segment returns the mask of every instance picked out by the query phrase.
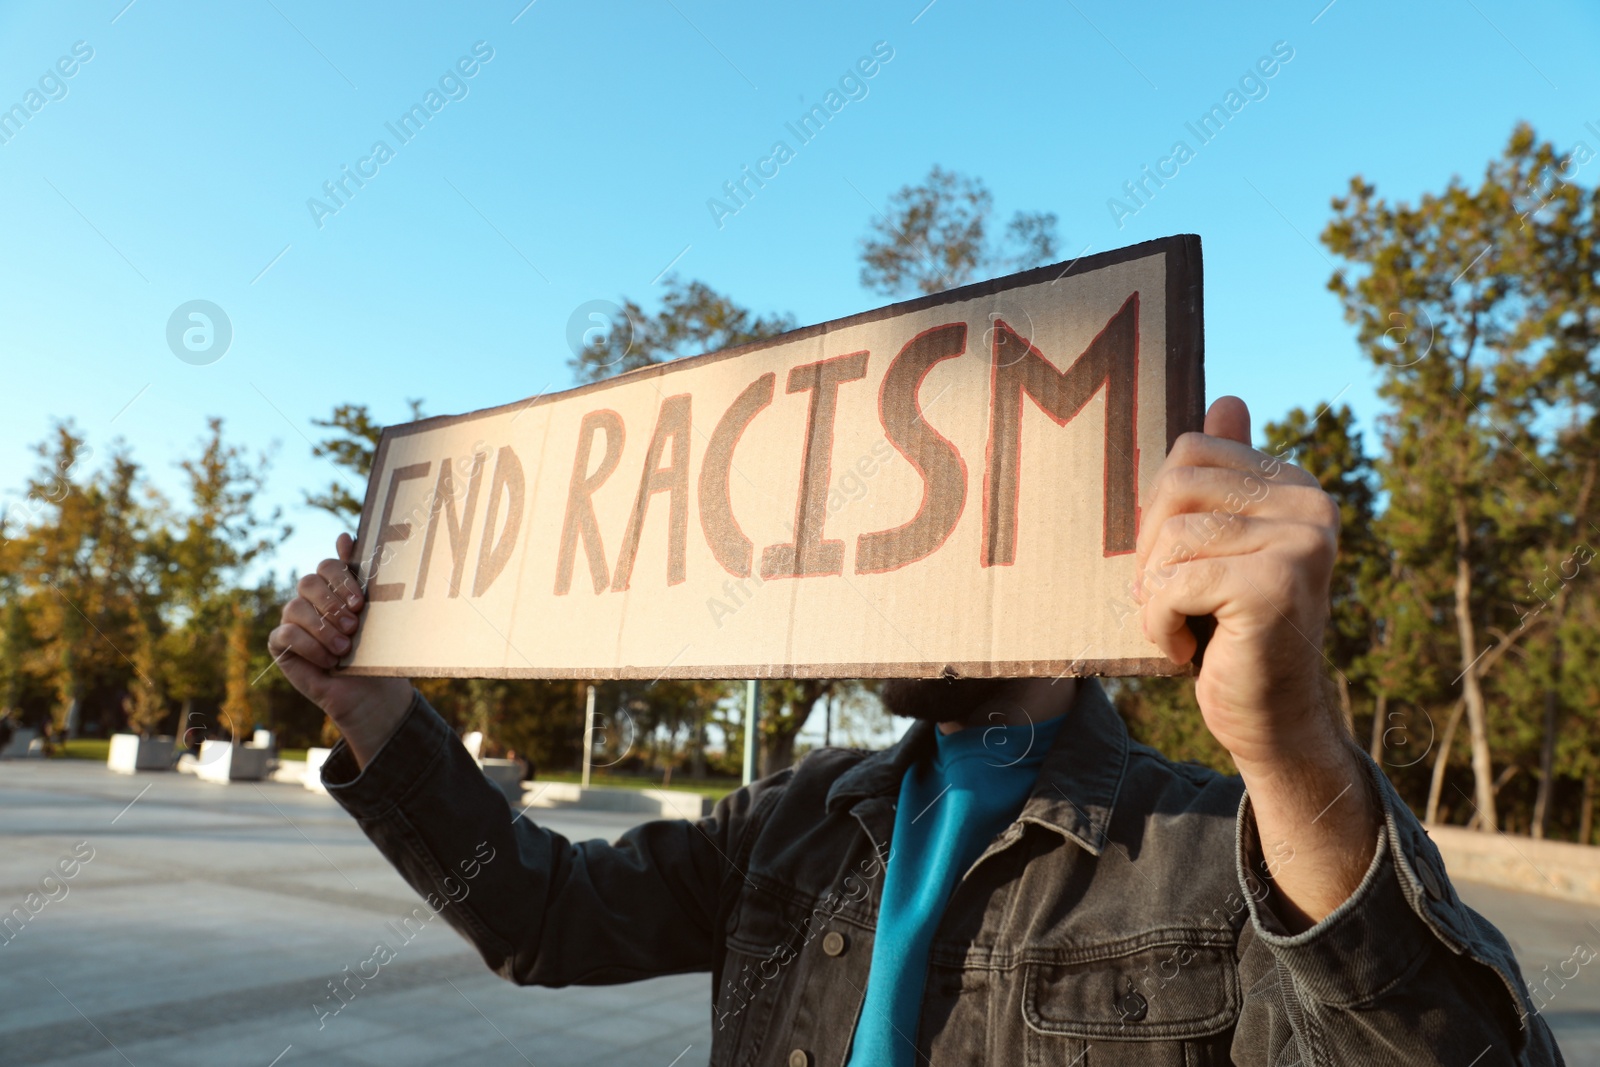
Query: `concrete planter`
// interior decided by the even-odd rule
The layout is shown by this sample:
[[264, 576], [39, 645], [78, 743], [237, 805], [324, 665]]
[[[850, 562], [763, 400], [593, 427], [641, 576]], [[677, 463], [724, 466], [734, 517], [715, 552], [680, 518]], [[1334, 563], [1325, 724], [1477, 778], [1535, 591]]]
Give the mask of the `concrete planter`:
[[42, 756], [42, 745], [39, 750], [33, 747], [35, 743], [39, 741], [38, 731], [32, 728], [19, 727], [15, 731], [8, 745], [0, 753], [0, 758], [24, 758]]
[[136, 734], [118, 733], [111, 736], [107, 765], [109, 770], [118, 773], [133, 774], [139, 771], [167, 771], [173, 769], [174, 738], [170, 736], [159, 736], [155, 738], [143, 738]]
[[326, 795], [327, 791], [323, 784], [321, 775], [322, 767], [331, 753], [331, 748], [314, 747], [307, 749], [303, 784], [306, 789]]
[[503, 792], [514, 805], [519, 805], [522, 792], [521, 784], [522, 766], [519, 761], [507, 759], [480, 759], [478, 762], [486, 777]]
[[1456, 826], [1430, 825], [1425, 828], [1445, 862], [1450, 877], [1590, 904], [1600, 898], [1600, 847], [1472, 831]]
[[523, 803], [537, 807], [570, 807], [582, 809], [632, 813], [667, 818], [699, 819], [712, 811], [715, 803], [710, 798], [686, 791], [653, 789], [628, 789], [612, 787], [582, 787], [575, 783], [535, 781], [526, 784]]
[[225, 783], [231, 781], [260, 781], [267, 777], [272, 754], [269, 750], [237, 745], [227, 742], [206, 740], [202, 745], [199, 758], [196, 762], [195, 773], [202, 780]]

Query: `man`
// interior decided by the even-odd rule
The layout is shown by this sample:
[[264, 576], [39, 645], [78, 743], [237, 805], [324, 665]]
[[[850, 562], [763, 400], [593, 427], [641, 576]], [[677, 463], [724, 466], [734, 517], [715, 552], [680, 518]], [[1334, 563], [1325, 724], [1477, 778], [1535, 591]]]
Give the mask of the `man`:
[[1102, 689], [1092, 678], [892, 682], [884, 696], [892, 711], [921, 719], [894, 748], [872, 755], [828, 749], [728, 797], [704, 820], [647, 822], [614, 843], [572, 843], [511, 814], [442, 721], [404, 680], [345, 677], [333, 671], [364, 601], [349, 572], [350, 540], [302, 582], [269, 643], [291, 681], [333, 719], [345, 736], [323, 769], [325, 784], [417, 891], [450, 900], [443, 912], [502, 977], [524, 984], [610, 983], [702, 969], [713, 972], [713, 1064], [953, 1064], [1450, 1064], [1561, 1064], [1503, 936], [1456, 897], [1435, 847], [1374, 764], [1350, 740], [1329, 699], [1321, 650], [1339, 510], [1307, 472], [1251, 449], [1245, 404], [1229, 396], [1211, 406], [1204, 432], [1179, 438], [1142, 513], [1135, 568], [1144, 633], [1179, 664], [1196, 652], [1189, 616], [1215, 616], [1195, 691], [1208, 728], [1233, 757], [1240, 777], [1227, 778], [1132, 744]]

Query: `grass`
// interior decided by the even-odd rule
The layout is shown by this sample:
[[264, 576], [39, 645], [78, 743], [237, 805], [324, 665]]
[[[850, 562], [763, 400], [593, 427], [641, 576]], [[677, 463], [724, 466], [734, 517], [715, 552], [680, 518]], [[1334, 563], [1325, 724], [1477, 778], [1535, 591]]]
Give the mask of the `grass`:
[[[57, 755], [65, 758], [91, 760], [106, 763], [109, 753], [110, 741], [106, 738], [78, 738], [65, 741], [59, 748]], [[281, 749], [278, 754], [279, 760], [291, 760], [304, 761], [306, 757], [306, 749]]]
[[[608, 773], [600, 771], [591, 774], [591, 786], [633, 789], [655, 789], [664, 788], [692, 793], [718, 800], [738, 788], [741, 782], [731, 777], [698, 779], [675, 775], [669, 785], [664, 785], [658, 776], [642, 776]], [[58, 750], [58, 756], [73, 759], [93, 760], [103, 763], [108, 759], [110, 740], [105, 738], [79, 738], [65, 741]], [[582, 773], [573, 771], [545, 772], [540, 770], [536, 781], [580, 783]], [[282, 760], [306, 760], [306, 749], [281, 749], [278, 756]]]
[[109, 738], [78, 738], [65, 741], [58, 746], [57, 755], [64, 758], [93, 760], [103, 763], [108, 759], [110, 744]]
[[[730, 778], [697, 779], [674, 775], [669, 785], [664, 785], [659, 777], [651, 777], [593, 772], [590, 781], [591, 786], [634, 789], [668, 789], [693, 793], [717, 800], [737, 789], [741, 783], [736, 779]], [[534, 783], [544, 782], [581, 783], [581, 773], [573, 771], [546, 772], [540, 769]]]

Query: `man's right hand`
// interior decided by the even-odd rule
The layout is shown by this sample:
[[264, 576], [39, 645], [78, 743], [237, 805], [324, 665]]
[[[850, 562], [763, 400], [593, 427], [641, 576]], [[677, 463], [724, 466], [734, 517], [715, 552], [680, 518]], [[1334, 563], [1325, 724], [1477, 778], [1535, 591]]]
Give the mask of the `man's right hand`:
[[297, 595], [284, 606], [280, 624], [269, 636], [268, 649], [293, 686], [324, 711], [339, 729], [360, 766], [364, 767], [400, 725], [412, 699], [412, 683], [402, 678], [348, 676], [333, 669], [349, 649], [365, 599], [350, 564], [354, 541], [348, 534], [340, 534], [336, 546], [338, 558], [322, 560], [315, 573], [304, 575], [297, 585]]

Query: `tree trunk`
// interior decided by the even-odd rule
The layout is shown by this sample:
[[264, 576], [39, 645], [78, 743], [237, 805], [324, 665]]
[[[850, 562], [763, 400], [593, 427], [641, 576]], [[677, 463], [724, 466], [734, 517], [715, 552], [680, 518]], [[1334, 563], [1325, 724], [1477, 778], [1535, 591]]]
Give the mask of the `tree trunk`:
[[696, 711], [691, 738], [691, 746], [690, 773], [693, 778], [702, 779], [706, 777], [705, 745], [706, 741], [705, 724], [705, 711], [701, 709]]
[[805, 679], [795, 683], [788, 700], [777, 714], [764, 715], [761, 730], [761, 774], [765, 776], [793, 765], [796, 737], [803, 728], [817, 702], [833, 692], [836, 681], [829, 679]]
[[794, 761], [795, 739], [798, 731], [785, 730], [766, 734], [767, 743], [763, 748], [760, 774], [764, 777], [792, 765]]
[[82, 699], [81, 690], [75, 686], [67, 709], [64, 733], [67, 739], [74, 739], [78, 737], [81, 729], [82, 705]]
[[[1554, 776], [1554, 762], [1560, 714], [1559, 688], [1564, 662], [1564, 647], [1562, 633], [1568, 605], [1567, 577], [1562, 569], [1560, 575], [1564, 584], [1557, 595], [1551, 637], [1552, 643], [1551, 676], [1544, 695], [1544, 715], [1538, 786], [1531, 828], [1532, 837], [1543, 840], [1546, 830]], [[1597, 464], [1591, 459], [1586, 465], [1575, 512], [1576, 517], [1581, 523], [1587, 514], [1587, 505], [1596, 479]]]
[[1481, 828], [1491, 833], [1498, 830], [1493, 782], [1492, 762], [1487, 735], [1486, 708], [1477, 668], [1477, 639], [1471, 613], [1472, 580], [1470, 554], [1470, 528], [1466, 499], [1458, 498], [1455, 503], [1456, 552], [1455, 608], [1462, 669], [1463, 694], [1469, 725], [1474, 789]]
[[1544, 694], [1544, 715], [1538, 786], [1532, 819], [1531, 834], [1536, 839], [1543, 839], [1545, 835], [1551, 793], [1553, 786], [1553, 768], [1558, 727], [1559, 707], [1558, 685], [1562, 667], [1563, 649], [1561, 634], [1561, 617], [1563, 605], [1558, 605], [1558, 612], [1552, 635], [1552, 678]]
[[1369, 753], [1373, 761], [1381, 764], [1382, 748], [1382, 741], [1385, 731], [1384, 724], [1387, 714], [1388, 694], [1386, 690], [1380, 689], [1376, 696], [1374, 706], [1374, 719], [1371, 733]]
[[1593, 826], [1593, 805], [1595, 789], [1595, 775], [1592, 771], [1584, 775], [1577, 842], [1582, 845], [1587, 845], [1591, 843]]
[[1429, 792], [1424, 821], [1430, 824], [1437, 822], [1439, 803], [1443, 781], [1454, 737], [1465, 708], [1465, 702], [1459, 699], [1453, 708], [1440, 742], [1440, 747], [1433, 766]]
[[[1375, 696], [1374, 717], [1370, 745], [1370, 754], [1374, 762], [1380, 763], [1384, 737], [1386, 732], [1387, 708], [1389, 697], [1386, 687], [1380, 686]], [[1392, 646], [1395, 625], [1394, 612], [1392, 608], [1389, 616], [1384, 619], [1383, 634], [1380, 646], [1386, 654]], [[1402, 570], [1398, 553], [1390, 552], [1390, 573], [1391, 587], [1385, 595], [1392, 599], [1394, 585], [1398, 583]]]
[[180, 703], [179, 744], [185, 747], [193, 747], [198, 748], [198, 741], [192, 732], [195, 728], [192, 697], [185, 697]]
[[[1506, 783], [1512, 779], [1520, 768], [1514, 763], [1504, 768], [1493, 785], [1494, 792], [1496, 797]], [[1475, 813], [1466, 825], [1467, 829], [1482, 829], [1482, 821], [1479, 813]], [[1515, 832], [1515, 819], [1511, 816], [1503, 829], [1507, 834]]]
[[1344, 673], [1338, 670], [1334, 671], [1340, 706], [1347, 734], [1354, 736], [1353, 708], [1348, 679]]

